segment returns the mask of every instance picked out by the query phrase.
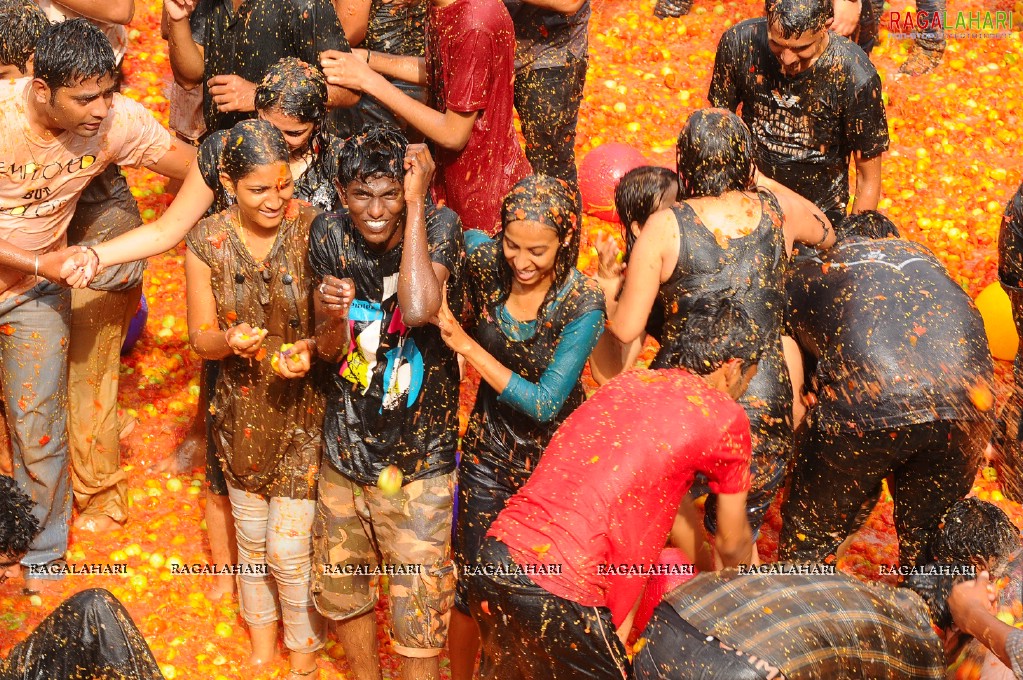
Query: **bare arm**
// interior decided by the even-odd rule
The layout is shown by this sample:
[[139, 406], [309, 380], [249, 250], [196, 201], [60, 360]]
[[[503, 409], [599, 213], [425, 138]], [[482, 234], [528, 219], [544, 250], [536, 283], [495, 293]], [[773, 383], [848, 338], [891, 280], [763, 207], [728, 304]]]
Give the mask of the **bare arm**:
[[881, 172], [882, 164], [880, 155], [870, 159], [864, 159], [857, 155], [855, 157], [856, 175], [856, 191], [852, 211], [854, 213], [877, 209], [881, 190]]
[[672, 210], [663, 210], [651, 216], [639, 236], [633, 249], [621, 296], [612, 313], [610, 303], [608, 307], [609, 324], [607, 329], [622, 343], [630, 343], [643, 335], [662, 280], [662, 273], [672, 267], [678, 258], [680, 239], [676, 221]]
[[60, 4], [89, 19], [121, 25], [128, 25], [133, 18], [135, 7], [133, 0], [60, 0]]
[[173, 138], [169, 150], [156, 162], [148, 166], [148, 169], [172, 179], [185, 180], [192, 167], [197, 167], [196, 158], [196, 147]]
[[759, 187], [769, 190], [776, 198], [782, 211], [783, 219], [783, 231], [785, 238], [787, 255], [791, 255], [793, 244], [797, 242], [823, 249], [831, 247], [836, 242], [836, 233], [829, 219], [817, 206], [794, 191], [758, 172], [756, 182]]
[[448, 272], [447, 267], [431, 262], [426, 229], [426, 198], [435, 167], [427, 147], [423, 144], [413, 144], [408, 147], [404, 161], [406, 172], [404, 182], [406, 206], [406, 220], [399, 273], [397, 296], [404, 323], [412, 328], [428, 324], [441, 308]]
[[[633, 365], [642, 349], [646, 334], [642, 333], [630, 343], [623, 343], [611, 333], [604, 332], [600, 337], [589, 359], [592, 377], [599, 387]], [[595, 246], [598, 252], [598, 266], [596, 279], [604, 294], [608, 319], [615, 317], [618, 305], [617, 296], [623, 282], [622, 267], [618, 260], [620, 253], [616, 242], [601, 232], [598, 236]]]
[[369, 24], [372, 0], [334, 0], [334, 6], [345, 35], [350, 45], [354, 47], [358, 45], [364, 40]]
[[753, 548], [753, 538], [746, 514], [746, 491], [737, 493], [718, 495], [717, 516], [718, 531], [715, 540], [715, 548], [725, 567], [732, 567], [750, 562]]
[[524, 0], [525, 3], [544, 9], [555, 11], [567, 15], [574, 15], [584, 4], [585, 0]]
[[165, 0], [165, 11], [167, 18], [167, 26], [170, 63], [175, 80], [182, 88], [190, 90], [202, 84], [204, 69], [204, 50], [193, 40], [189, 17], [195, 8], [197, 0]]
[[369, 94], [391, 111], [402, 118], [418, 131], [445, 149], [457, 152], [464, 148], [471, 134], [472, 128], [479, 112], [462, 113], [450, 110], [442, 113], [408, 96], [392, 84], [382, 75], [376, 72], [354, 54], [335, 52], [325, 52], [321, 61], [328, 83]]
[[317, 355], [329, 361], [337, 362], [350, 343], [350, 325], [348, 320], [349, 310], [355, 294], [354, 282], [350, 279], [338, 279], [332, 276], [326, 276], [314, 294], [314, 304], [316, 327]]
[[200, 357], [210, 360], [217, 360], [236, 355], [246, 358], [252, 358], [256, 356], [266, 335], [266, 330], [256, 332], [246, 323], [239, 324], [224, 331], [220, 329], [215, 300], [211, 283], [211, 268], [189, 249], [186, 253], [185, 268], [186, 275], [187, 315], [190, 345]]
[[1010, 669], [1014, 667], [1007, 648], [1009, 637], [1016, 629], [995, 617], [991, 612], [993, 605], [989, 574], [985, 571], [978, 575], [976, 580], [957, 584], [953, 587], [948, 603], [955, 624], [965, 633], [973, 636], [993, 653]]
[[160, 254], [176, 246], [202, 217], [213, 203], [214, 195], [203, 179], [197, 164], [193, 163], [178, 194], [166, 211], [159, 219], [94, 247], [103, 267], [142, 259]]
[[427, 79], [425, 59], [418, 57], [398, 55], [393, 55], [376, 51], [358, 50], [352, 50], [355, 57], [364, 61], [376, 72], [388, 78], [400, 80], [419, 85], [427, 85]]

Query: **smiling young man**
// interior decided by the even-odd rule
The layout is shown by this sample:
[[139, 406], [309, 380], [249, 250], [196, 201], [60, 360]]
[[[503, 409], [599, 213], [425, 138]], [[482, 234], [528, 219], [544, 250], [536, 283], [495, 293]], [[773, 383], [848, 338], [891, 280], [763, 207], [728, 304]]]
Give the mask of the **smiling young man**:
[[439, 678], [438, 656], [446, 641], [448, 613], [454, 598], [454, 569], [450, 554], [459, 380], [458, 363], [430, 321], [439, 311], [446, 287], [449, 300], [457, 300], [463, 246], [460, 222], [451, 210], [427, 205], [433, 163], [424, 145], [410, 145], [400, 132], [380, 127], [349, 139], [341, 157], [338, 186], [346, 211], [320, 216], [312, 226], [309, 255], [314, 270], [323, 278], [317, 299], [318, 354], [332, 363], [323, 436], [325, 449], [314, 532], [314, 598], [320, 613], [338, 622], [336, 630], [356, 678], [380, 678], [375, 612], [379, 574], [389, 572], [392, 648], [404, 658], [403, 678]]
[[719, 43], [708, 97], [712, 106], [738, 111], [754, 136], [758, 171], [814, 202], [836, 225], [846, 213], [849, 196], [849, 160], [851, 155], [856, 167], [856, 189], [852, 212], [875, 209], [881, 194], [881, 154], [888, 148], [889, 138], [879, 75], [862, 50], [847, 39], [829, 32], [826, 24], [832, 15], [831, 0], [766, 0], [766, 17], [744, 20], [724, 33]]
[[[115, 93], [115, 56], [105, 35], [83, 18], [49, 25], [35, 47], [34, 78], [0, 82], [0, 150], [0, 322], [8, 331], [0, 336], [0, 377], [14, 452], [14, 477], [36, 502], [35, 511], [43, 529], [23, 559], [24, 565], [41, 567], [64, 556], [72, 501], [68, 468], [67, 400], [70, 291], [51, 283], [60, 279], [61, 250], [66, 244], [68, 229], [85, 186], [111, 164], [143, 166], [167, 176], [183, 177], [194, 156], [194, 150], [173, 140], [144, 107]], [[26, 581], [29, 589], [42, 585], [37, 574]]]

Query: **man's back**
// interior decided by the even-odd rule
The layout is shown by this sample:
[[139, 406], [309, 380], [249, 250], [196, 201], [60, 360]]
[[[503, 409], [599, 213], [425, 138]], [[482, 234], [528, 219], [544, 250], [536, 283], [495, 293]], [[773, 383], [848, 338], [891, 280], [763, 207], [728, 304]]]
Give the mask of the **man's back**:
[[[670, 606], [685, 621], [705, 635], [712, 635], [730, 646], [756, 656], [781, 670], [789, 680], [915, 678], [943, 678], [945, 670], [943, 646], [933, 629], [924, 600], [908, 589], [894, 589], [883, 584], [867, 585], [843, 574], [742, 574], [730, 568], [721, 572], [701, 574], [666, 595], [661, 606]], [[686, 677], [686, 659], [679, 654], [670, 677]]]
[[681, 369], [628, 371], [609, 382], [567, 419], [551, 442], [530, 479], [510, 501], [488, 532], [506, 544], [517, 564], [562, 564], [562, 575], [533, 577], [536, 583], [552, 593], [587, 606], [609, 606], [617, 619], [621, 606], [627, 612], [643, 588], [644, 579], [609, 576], [601, 573], [601, 565], [654, 564], [664, 544], [680, 501], [690, 487], [697, 470], [706, 474], [715, 493], [734, 493], [749, 489], [750, 426], [743, 409], [725, 394], [709, 387], [704, 380]]
[[816, 380], [819, 405], [814, 415], [823, 427], [861, 426], [869, 430], [937, 420], [983, 420], [970, 398], [974, 390], [988, 388], [993, 370], [982, 321], [971, 300], [925, 247], [907, 240], [848, 238], [821, 256], [797, 258], [788, 285], [790, 327], [801, 347], [818, 361]]

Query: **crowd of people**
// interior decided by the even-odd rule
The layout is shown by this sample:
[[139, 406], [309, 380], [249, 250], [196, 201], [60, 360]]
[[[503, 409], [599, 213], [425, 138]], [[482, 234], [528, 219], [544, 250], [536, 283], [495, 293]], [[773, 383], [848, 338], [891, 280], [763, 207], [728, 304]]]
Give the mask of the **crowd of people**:
[[[391, 614], [387, 632], [405, 678], [438, 678], [445, 648], [452, 679], [942, 677], [972, 635], [1023, 678], [1023, 635], [993, 617], [990, 571], [1019, 560], [1020, 533], [998, 508], [966, 498], [992, 436], [1007, 494], [1023, 501], [1023, 359], [1016, 359], [1016, 393], [998, 424], [992, 410], [993, 367], [979, 312], [934, 256], [877, 211], [889, 134], [878, 72], [868, 59], [878, 8], [848, 0], [766, 0], [765, 16], [739, 22], [721, 36], [705, 108], [683, 121], [674, 169], [641, 166], [622, 177], [614, 195], [623, 238], [599, 240], [596, 276], [578, 270], [582, 215], [574, 148], [587, 63], [588, 0], [165, 0], [163, 25], [175, 81], [170, 132], [118, 90], [132, 4], [0, 0], [0, 140], [9, 160], [0, 162], [0, 373], [12, 480], [0, 483], [0, 580], [23, 571], [26, 594], [48, 590], [61, 575], [74, 505], [81, 531], [113, 531], [128, 521], [117, 402], [119, 349], [140, 297], [144, 260], [184, 243], [190, 347], [203, 359], [202, 398], [183, 462], [205, 464], [211, 561], [227, 567], [210, 596], [237, 593], [256, 668], [274, 660], [281, 627], [292, 679], [311, 677], [331, 628], [355, 678], [381, 678], [376, 611], [384, 575]], [[6, 660], [3, 671], [31, 678], [34, 650], [49, 648], [125, 677], [153, 677], [155, 662], [125, 611], [106, 593], [71, 599]], [[904, 588], [865, 584], [833, 571], [834, 561], [873, 508], [885, 484], [893, 497]], [[1008, 206], [999, 246], [999, 274], [1023, 328], [1023, 186]], [[144, 226], [119, 166], [144, 166], [174, 181], [175, 199], [160, 217]], [[767, 511], [786, 486], [778, 563], [763, 571], [755, 541]], [[655, 590], [672, 549], [699, 575], [642, 606]], [[112, 649], [67, 645], [85, 625], [123, 630]], [[479, 375], [479, 391], [460, 438], [458, 393], [467, 370]], [[928, 35], [912, 72], [940, 62], [941, 37]], [[635, 366], [648, 336], [659, 346], [650, 367]], [[657, 15], [679, 16], [689, 4], [660, 0]], [[587, 364], [599, 388], [587, 399], [583, 378]]]

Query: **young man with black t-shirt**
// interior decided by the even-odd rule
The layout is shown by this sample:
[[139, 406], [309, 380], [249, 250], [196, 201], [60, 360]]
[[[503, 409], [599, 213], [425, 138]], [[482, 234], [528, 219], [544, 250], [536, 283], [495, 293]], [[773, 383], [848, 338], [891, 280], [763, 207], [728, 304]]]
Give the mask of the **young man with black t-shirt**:
[[404, 658], [403, 678], [439, 678], [438, 656], [446, 641], [448, 613], [454, 598], [454, 569], [450, 548], [458, 425], [459, 370], [456, 359], [430, 321], [439, 310], [446, 288], [452, 301], [458, 300], [463, 241], [460, 222], [451, 210], [427, 205], [427, 197], [434, 164], [424, 145], [410, 145], [400, 132], [378, 127], [349, 139], [341, 156], [338, 185], [345, 211], [319, 216], [311, 227], [309, 259], [323, 283], [318, 288], [316, 315], [319, 356], [335, 363], [330, 371], [323, 436], [325, 453], [319, 479], [317, 515], [314, 526], [314, 597], [318, 611], [336, 622], [339, 637], [356, 678], [379, 677], [375, 610], [379, 573], [388, 573], [392, 648]]
[[832, 12], [830, 0], [766, 0], [767, 17], [745, 20], [725, 32], [719, 43], [708, 97], [712, 105], [738, 112], [754, 136], [758, 170], [815, 203], [835, 225], [844, 217], [849, 197], [848, 159], [852, 156], [856, 166], [856, 189], [852, 212], [876, 209], [881, 189], [881, 154], [888, 149], [889, 138], [879, 75], [864, 53], [847, 39], [829, 32], [826, 26]]
[[[207, 133], [230, 128], [240, 121], [255, 117], [254, 97], [256, 86], [265, 76], [270, 67], [285, 57], [295, 57], [310, 64], [319, 64], [320, 53], [326, 50], [349, 52], [350, 48], [330, 0], [167, 0], [166, 9], [169, 25], [169, 55], [175, 82], [189, 90], [201, 85], [203, 89], [203, 114]], [[357, 93], [331, 86], [328, 90], [328, 105], [332, 107], [352, 106], [360, 99]]]
[[895, 224], [874, 211], [847, 218], [838, 244], [823, 254], [797, 257], [787, 287], [791, 333], [815, 369], [806, 371], [816, 402], [808, 417], [808, 426], [797, 442], [797, 459], [784, 514], [778, 554], [782, 560], [821, 562], [834, 553], [844, 538], [858, 528], [862, 508], [869, 511], [884, 479], [889, 476], [902, 566], [911, 566], [930, 559], [927, 550], [943, 513], [969, 492], [992, 428], [990, 407], [993, 367], [981, 318], [969, 297], [925, 246], [899, 238]]

